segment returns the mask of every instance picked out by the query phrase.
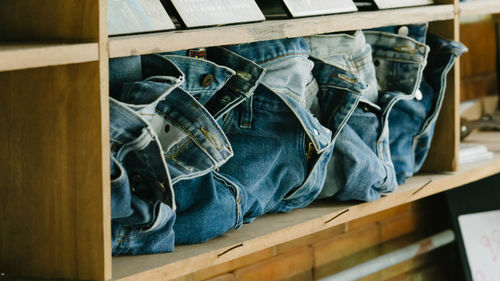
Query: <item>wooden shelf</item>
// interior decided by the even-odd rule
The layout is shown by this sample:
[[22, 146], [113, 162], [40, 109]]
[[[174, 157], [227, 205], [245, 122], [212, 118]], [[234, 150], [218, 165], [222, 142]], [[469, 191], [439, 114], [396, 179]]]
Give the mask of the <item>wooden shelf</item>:
[[325, 33], [359, 29], [365, 29], [383, 26], [446, 20], [453, 19], [454, 15], [454, 5], [433, 5], [428, 6], [398, 9], [363, 12], [283, 20], [270, 20], [257, 23], [187, 30], [174, 31], [137, 35], [113, 37], [109, 39], [110, 54], [111, 58], [171, 51], [201, 47], [245, 43], [259, 41], [312, 35]]
[[476, 1], [472, 1], [464, 2], [459, 4], [460, 14], [462, 16], [467, 16], [484, 15], [500, 13], [500, 1], [496, 0], [478, 0]]
[[35, 43], [31, 44], [13, 43], [0, 43], [0, 72], [33, 68], [87, 62], [98, 60], [98, 43], [64, 44], [49, 44]]
[[399, 187], [398, 191], [373, 202], [357, 204], [349, 203], [337, 203], [317, 202], [307, 208], [284, 214], [262, 216], [250, 224], [203, 244], [186, 246], [177, 246], [174, 253], [144, 256], [118, 257], [113, 257], [113, 280], [169, 280], [175, 278], [228, 261], [311, 234], [315, 233], [340, 224], [397, 206], [476, 181], [495, 174], [500, 173], [500, 133], [478, 133], [469, 137], [467, 142], [486, 144], [495, 155], [493, 160], [466, 165], [460, 168], [457, 172], [441, 174], [422, 174], [409, 179], [407, 183]]

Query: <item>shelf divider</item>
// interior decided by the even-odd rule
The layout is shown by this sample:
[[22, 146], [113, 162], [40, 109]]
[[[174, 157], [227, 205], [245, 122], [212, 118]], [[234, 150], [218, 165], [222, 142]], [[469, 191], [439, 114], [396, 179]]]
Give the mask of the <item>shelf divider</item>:
[[0, 43], [0, 72], [50, 66], [89, 62], [98, 60], [98, 43], [63, 44], [52, 44], [34, 43], [30, 44], [26, 43]]
[[244, 43], [267, 40], [296, 37], [349, 30], [373, 28], [382, 26], [448, 20], [454, 18], [454, 5], [448, 4], [386, 10], [362, 12], [283, 20], [272, 20], [256, 23], [186, 30], [180, 30], [156, 33], [111, 37], [109, 41], [111, 58], [171, 51], [202, 47]]

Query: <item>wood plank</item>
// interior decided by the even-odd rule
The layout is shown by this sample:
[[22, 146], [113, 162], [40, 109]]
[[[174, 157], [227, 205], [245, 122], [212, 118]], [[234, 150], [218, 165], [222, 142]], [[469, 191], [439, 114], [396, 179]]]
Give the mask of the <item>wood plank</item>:
[[471, 1], [463, 2], [459, 4], [460, 16], [464, 17], [469, 16], [483, 15], [500, 13], [500, 1], [496, 0], [478, 0], [476, 1]]
[[422, 174], [412, 178], [396, 192], [373, 202], [354, 205], [350, 203], [343, 203], [329, 204], [325, 202], [317, 202], [307, 208], [284, 214], [263, 216], [251, 224], [243, 226], [240, 230], [233, 231], [206, 243], [188, 246], [178, 246], [174, 253], [142, 256], [120, 257], [113, 257], [113, 280], [169, 280], [222, 263], [308, 235], [315, 233], [346, 222], [382, 211], [472, 182], [500, 172], [500, 133], [479, 133], [468, 138], [470, 142], [486, 144], [495, 154], [494, 160], [462, 166], [457, 172], [441, 174]]
[[0, 43], [0, 71], [8, 71], [50, 66], [97, 61], [98, 59], [98, 43], [68, 44], [27, 44], [5, 43]]
[[99, 1], [93, 0], [25, 0], [21, 1], [11, 0], [2, 0], [0, 3], [0, 38], [4, 41], [64, 40], [66, 42], [97, 42], [99, 34]]
[[110, 151], [109, 147], [110, 139], [110, 129], [109, 96], [109, 59], [108, 36], [108, 29], [107, 0], [99, 0], [99, 32], [98, 40], [99, 48], [99, 78], [100, 84], [99, 88], [100, 92], [100, 128], [101, 140], [100, 147], [102, 148], [100, 156], [102, 173], [101, 174], [103, 183], [101, 192], [103, 201], [102, 208], [102, 221], [97, 222], [103, 227], [102, 231], [105, 238], [102, 245], [103, 264], [102, 264], [104, 280], [109, 280], [112, 276], [112, 266], [111, 223], [111, 213], [110, 166]]
[[103, 189], [103, 170], [110, 167], [102, 167], [102, 135], [100, 95], [99, 62], [88, 63], [6, 72], [0, 72], [0, 83], [2, 87], [0, 98], [0, 129], [0, 191], [6, 200], [0, 207], [0, 216], [2, 223], [0, 230], [0, 262], [5, 278], [20, 276], [56, 279], [105, 280], [105, 245], [110, 236], [104, 225], [109, 225], [103, 213], [104, 207]]
[[295, 19], [281, 20], [271, 20], [259, 23], [188, 30], [184, 30], [147, 34], [114, 37], [110, 38], [110, 54], [111, 58], [163, 52], [201, 47], [243, 43], [284, 38], [304, 36], [332, 32], [371, 28], [383, 26], [452, 19], [454, 15], [454, 5], [435, 5], [430, 6], [352, 13]]

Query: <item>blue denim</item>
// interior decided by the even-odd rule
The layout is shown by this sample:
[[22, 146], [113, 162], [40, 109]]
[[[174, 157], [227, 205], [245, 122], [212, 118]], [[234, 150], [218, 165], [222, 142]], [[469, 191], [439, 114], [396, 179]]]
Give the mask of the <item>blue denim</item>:
[[[112, 95], [120, 100], [120, 104], [134, 112], [150, 134], [154, 135], [158, 149], [153, 153], [145, 154], [133, 163], [140, 164], [140, 159], [160, 159], [168, 163], [167, 176], [169, 171], [173, 183], [198, 177], [209, 173], [227, 161], [232, 155], [232, 149], [224, 133], [212, 116], [194, 97], [178, 86], [185, 84], [184, 76], [172, 61], [158, 55], [136, 57], [113, 60], [109, 63], [113, 74], [111, 82]], [[151, 177], [147, 174], [160, 169], [152, 167], [149, 170], [131, 173], [130, 169], [125, 169], [129, 176], [120, 186], [120, 192], [112, 193], [112, 205], [118, 209], [123, 208], [122, 213], [112, 217], [113, 254], [147, 254], [172, 251], [174, 243], [174, 225], [175, 215], [172, 210], [175, 206], [172, 201], [170, 207], [149, 196], [149, 201], [136, 199], [130, 193], [142, 195], [144, 191], [138, 188]], [[193, 189], [176, 191], [181, 201], [185, 196], [184, 192], [201, 191]], [[119, 117], [111, 119], [119, 123], [117, 130], [127, 125]], [[116, 162], [112, 162], [111, 172], [118, 175]], [[164, 186], [155, 181], [151, 186], [160, 187]], [[132, 210], [122, 207], [133, 205]], [[200, 193], [206, 192], [205, 187]]]
[[[185, 244], [200, 243], [218, 236], [230, 230], [240, 228], [243, 222], [243, 215], [242, 206], [246, 197], [241, 183], [230, 175], [223, 173], [219, 167], [215, 167], [212, 171], [202, 176], [179, 181], [174, 184], [177, 206], [177, 218], [174, 227], [176, 235], [176, 244]], [[242, 104], [247, 98], [252, 96], [254, 91], [261, 79], [264, 69], [247, 59], [225, 49], [217, 48], [207, 48], [207, 59], [200, 59], [183, 56], [189, 52], [180, 52], [163, 54], [164, 58], [169, 60], [186, 73], [186, 79], [181, 87], [201, 103], [219, 123], [238, 106]], [[246, 119], [239, 120], [243, 125]], [[206, 79], [210, 74], [209, 84]]]
[[[125, 68], [127, 78], [122, 78], [122, 87], [120, 92], [114, 92], [114, 96], [121, 101], [130, 103], [135, 107], [151, 97], [158, 97], [158, 101], [149, 105], [145, 113], [140, 113], [150, 123], [157, 134], [162, 145], [172, 180], [173, 184], [181, 180], [201, 176], [222, 165], [233, 155], [230, 144], [222, 130], [209, 112], [189, 93], [182, 89], [186, 79], [193, 76], [192, 70], [187, 78], [172, 61], [158, 55], [140, 56], [140, 62], [131, 67], [124, 68], [123, 65], [130, 65], [134, 58], [116, 59], [109, 62], [117, 65], [114, 72], [114, 76], [118, 75]], [[178, 75], [175, 85], [180, 87], [175, 87], [167, 92], [161, 87], [168, 88], [170, 78], [161, 76], [169, 72], [173, 72]], [[217, 78], [227, 79], [229, 75], [222, 73]], [[214, 86], [222, 84], [218, 81]]]
[[389, 117], [390, 135], [390, 144], [393, 162], [396, 170], [398, 183], [403, 184], [405, 180], [420, 170], [427, 156], [434, 133], [435, 124], [443, 102], [446, 89], [446, 78], [457, 57], [467, 51], [466, 47], [460, 43], [444, 39], [430, 33], [427, 38], [427, 42], [431, 50], [429, 54], [428, 64], [424, 72], [424, 80], [420, 86], [420, 90], [422, 94], [422, 99], [405, 100], [396, 104]]
[[332, 197], [347, 185], [346, 178], [350, 178], [349, 171], [350, 167], [343, 166], [348, 164], [344, 158], [349, 152], [349, 146], [357, 144], [344, 141], [344, 126], [349, 127], [348, 121], [362, 98], [368, 104], [375, 104], [378, 98], [377, 84], [375, 77], [375, 70], [372, 62], [370, 46], [366, 42], [365, 37], [361, 31], [357, 31], [354, 35], [345, 33], [313, 36], [306, 38], [311, 51], [311, 56], [315, 63], [313, 74], [319, 85], [318, 97], [320, 106], [319, 114], [321, 122], [333, 132], [333, 141], [335, 145], [333, 155], [328, 164], [326, 180], [318, 199]]
[[[365, 90], [371, 97], [377, 89], [376, 99], [374, 103], [372, 98], [362, 98], [336, 140], [336, 148], [329, 166], [331, 178], [322, 197], [332, 196], [337, 200], [351, 200], [372, 201], [380, 198], [381, 194], [394, 191], [397, 187], [397, 182], [389, 145], [389, 126], [388, 117], [395, 104], [401, 100], [413, 98], [422, 78], [422, 74], [426, 61], [428, 49], [425, 45], [408, 37], [377, 31], [365, 31], [365, 39], [358, 35], [356, 40], [351, 40], [352, 48], [345, 48], [345, 53], [341, 52], [338, 56], [347, 58], [354, 57], [353, 61], [356, 71], [350, 70], [350, 72], [361, 73], [356, 75], [360, 82], [368, 86]], [[368, 49], [367, 42], [371, 47], [371, 58]], [[356, 61], [364, 62], [356, 65]]]
[[[154, 252], [167, 252], [173, 250], [174, 242], [174, 234], [172, 228], [175, 218], [175, 214], [172, 209], [175, 208], [173, 194], [169, 184], [170, 180], [167, 167], [162, 154], [162, 150], [157, 137], [153, 130], [143, 118], [125, 104], [110, 98], [110, 117], [111, 157], [111, 198], [112, 234], [112, 255], [131, 254], [142, 254]], [[162, 203], [158, 198], [171, 204], [169, 205]]]
[[235, 156], [220, 168], [220, 172], [231, 176], [237, 180], [243, 188], [245, 196], [243, 206], [244, 222], [249, 223], [259, 216], [268, 213], [286, 212], [307, 206], [315, 199], [321, 190], [326, 174], [326, 166], [333, 150], [332, 133], [320, 123], [307, 109], [310, 99], [316, 95], [317, 85], [312, 75], [313, 62], [308, 59], [309, 51], [306, 41], [302, 38], [294, 38], [229, 46], [228, 49], [257, 63], [266, 70], [261, 83], [252, 98], [248, 99], [238, 108], [228, 113], [223, 122], [223, 127], [233, 147]]

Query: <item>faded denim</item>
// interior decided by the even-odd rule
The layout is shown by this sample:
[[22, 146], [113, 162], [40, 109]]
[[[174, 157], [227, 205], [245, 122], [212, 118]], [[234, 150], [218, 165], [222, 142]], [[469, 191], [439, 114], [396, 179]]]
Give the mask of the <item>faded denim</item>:
[[371, 57], [371, 49], [360, 30], [352, 34], [343, 33], [313, 36], [306, 38], [311, 51], [311, 56], [315, 63], [313, 73], [319, 85], [318, 99], [319, 103], [319, 114], [321, 122], [333, 132], [333, 141], [335, 145], [333, 155], [328, 164], [326, 180], [323, 188], [318, 198], [332, 197], [346, 186], [351, 188], [351, 167], [346, 158], [350, 151], [349, 147], [365, 147], [364, 143], [354, 143], [363, 141], [358, 138], [354, 137], [350, 143], [346, 142], [344, 129], [350, 126], [348, 122], [361, 99], [370, 104], [376, 104], [378, 94], [374, 68]]
[[232, 51], [257, 63], [266, 70], [261, 83], [252, 98], [247, 100], [238, 108], [230, 112], [223, 121], [223, 127], [233, 147], [235, 155], [220, 171], [233, 177], [242, 185], [246, 197], [243, 204], [244, 222], [249, 223], [259, 216], [268, 213], [286, 212], [307, 206], [315, 199], [321, 190], [326, 174], [326, 166], [333, 150], [332, 134], [330, 130], [322, 126], [319, 122], [307, 109], [311, 99], [317, 94], [317, 84], [312, 75], [313, 62], [308, 59], [309, 51], [306, 41], [302, 38], [295, 38], [243, 44], [227, 47]]
[[446, 82], [447, 74], [453, 66], [456, 59], [468, 49], [461, 43], [444, 39], [430, 33], [427, 38], [427, 44], [431, 47], [427, 66], [424, 72], [424, 80], [420, 87], [422, 98], [402, 101], [395, 106], [389, 117], [390, 131], [390, 144], [393, 162], [396, 170], [398, 183], [403, 184], [407, 178], [412, 176], [419, 171], [426, 159], [431, 143], [435, 128], [435, 124], [441, 108], [446, 90]]
[[[236, 179], [221, 171], [225, 164], [221, 167], [215, 167], [207, 174], [193, 178], [179, 181], [174, 184], [177, 206], [177, 218], [174, 227], [177, 244], [185, 244], [200, 243], [218, 236], [230, 230], [240, 228], [243, 222], [243, 215], [242, 206], [246, 197], [243, 187]], [[206, 108], [208, 112], [222, 124], [222, 119], [251, 96], [261, 79], [264, 70], [253, 62], [225, 49], [216, 47], [206, 49], [207, 59], [193, 58], [186, 56], [189, 52], [179, 52], [163, 54], [164, 58], [170, 61], [186, 73], [186, 80], [180, 87], [186, 91]]]

